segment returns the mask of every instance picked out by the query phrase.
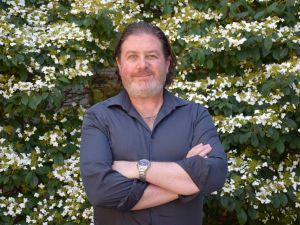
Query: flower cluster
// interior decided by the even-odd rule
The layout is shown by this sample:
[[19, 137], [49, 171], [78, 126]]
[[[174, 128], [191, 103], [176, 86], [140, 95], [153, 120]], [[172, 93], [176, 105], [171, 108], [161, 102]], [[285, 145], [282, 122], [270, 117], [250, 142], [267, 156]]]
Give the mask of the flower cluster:
[[0, 208], [2, 208], [6, 209], [3, 214], [8, 217], [15, 217], [18, 215], [20, 215], [25, 208], [28, 201], [29, 200], [25, 197], [24, 197], [22, 193], [21, 194], [20, 192], [16, 198], [12, 197], [6, 198], [2, 196], [0, 198]]
[[292, 58], [291, 60], [280, 64], [272, 64], [266, 65], [257, 71], [247, 70], [243, 77], [229, 76], [222, 74], [218, 75], [214, 80], [209, 77], [205, 79], [194, 81], [193, 82], [180, 79], [176, 80], [169, 88], [178, 95], [184, 98], [200, 103], [207, 107], [214, 101], [219, 100], [225, 100], [230, 97], [234, 97], [237, 103], [241, 103], [256, 106], [265, 106], [263, 110], [255, 110], [253, 115], [238, 114], [227, 117], [220, 115], [214, 118], [219, 131], [223, 133], [233, 133], [235, 128], [239, 128], [248, 123], [259, 124], [265, 126], [270, 126], [281, 129], [282, 120], [283, 120], [288, 112], [297, 112], [297, 104], [293, 104], [285, 101], [281, 101], [285, 95], [279, 87], [267, 95], [263, 94], [259, 89], [268, 79], [283, 76], [283, 79], [287, 79], [291, 73], [295, 78], [291, 86], [297, 96], [300, 92], [299, 87], [299, 82], [297, 82], [297, 77], [299, 77], [300, 60], [296, 58]]
[[218, 116], [220, 117], [215, 118], [215, 123], [218, 128], [217, 127], [218, 132], [225, 133], [232, 133], [234, 132], [236, 128], [240, 128], [246, 124], [250, 123], [259, 125], [268, 126], [269, 126], [280, 129], [282, 124], [281, 117], [284, 117], [284, 114], [279, 115], [273, 110], [270, 109], [266, 110], [262, 110], [264, 111], [256, 110], [254, 115], [252, 116], [244, 116], [243, 114], [239, 114], [233, 117], [224, 117]]
[[76, 154], [71, 156], [69, 159], [65, 160], [63, 166], [55, 166], [53, 172], [53, 176], [59, 180], [64, 184], [56, 193], [61, 197], [67, 199], [64, 204], [64, 210], [62, 216], [71, 216], [73, 221], [77, 219], [77, 218], [81, 216], [86, 219], [92, 219], [93, 215], [92, 212], [92, 208], [88, 209], [85, 209], [85, 213], [82, 215], [80, 209], [82, 208], [82, 204], [86, 202], [86, 195], [83, 188], [82, 183], [79, 172], [80, 172], [79, 163], [79, 156], [78, 151]]
[[11, 172], [17, 170], [25, 169], [26, 170], [31, 164], [31, 155], [29, 154], [23, 153], [19, 153], [16, 151], [14, 149], [12, 145], [8, 145], [2, 142], [0, 146], [0, 155], [1, 159], [0, 170], [1, 173], [7, 171], [7, 172]]
[[[120, 31], [124, 26], [124, 25], [138, 20], [136, 17], [141, 14], [141, 7], [143, 7], [143, 4], [139, 5], [139, 4], [132, 0], [127, 1], [121, 0], [108, 0], [94, 1], [96, 0], [81, 1], [77, 0], [79, 1], [75, 1], [71, 4], [72, 8], [70, 12], [75, 15], [81, 13], [85, 13], [91, 15], [95, 15], [102, 11], [106, 10], [106, 15], [110, 17], [113, 24], [115, 28], [113, 29], [116, 31]], [[151, 14], [144, 13], [144, 17], [152, 17]]]
[[[171, 42], [173, 42], [178, 39], [181, 39], [181, 37], [179, 32], [178, 31], [182, 25], [182, 24], [193, 21], [194, 22], [198, 24], [204, 23], [206, 21], [213, 20], [217, 21], [221, 19], [222, 15], [220, 12], [209, 10], [205, 12], [201, 12], [195, 9], [189, 5], [184, 5], [182, 2], [182, 6], [180, 11], [179, 12], [177, 8], [175, 8], [175, 15], [171, 17], [167, 16], [156, 21], [155, 19], [154, 24], [161, 28], [165, 33], [168, 37]], [[186, 38], [182, 38], [184, 41], [185, 39]]]
[[[277, 31], [277, 24], [283, 20], [277, 17], [269, 17], [264, 20], [266, 21], [258, 22], [259, 21], [247, 22], [245, 21], [235, 22], [228, 24], [224, 27], [220, 25], [216, 28], [214, 27], [208, 31], [208, 35], [203, 37], [198, 35], [188, 35], [181, 38], [187, 43], [192, 43], [194, 46], [211, 50], [213, 52], [219, 52], [231, 49], [231, 48], [241, 50], [241, 45], [247, 41], [248, 32], [256, 36], [260, 36], [264, 38], [275, 32], [278, 32], [278, 37], [286, 37], [282, 33], [283, 31], [288, 32], [288, 31], [292, 32], [292, 28], [288, 30], [284, 29]], [[217, 39], [221, 40], [217, 44], [213, 42]], [[295, 38], [298, 35], [294, 34]], [[188, 51], [192, 49], [187, 49]]]
[[[263, 222], [281, 220], [275, 216], [278, 212], [282, 213], [289, 210], [295, 211], [300, 205], [300, 200], [298, 191], [300, 184], [300, 180], [298, 176], [296, 176], [296, 171], [300, 164], [300, 156], [296, 154], [296, 155], [287, 154], [285, 160], [279, 164], [279, 165], [270, 158], [270, 150], [265, 152], [265, 154], [261, 154], [261, 150], [257, 149], [256, 151], [259, 155], [244, 154], [237, 154], [237, 150], [232, 150], [228, 152], [229, 158], [229, 165], [228, 167], [230, 175], [230, 179], [226, 184], [220, 194], [223, 196], [230, 196], [234, 197], [237, 193], [235, 192], [240, 189], [246, 189], [244, 190], [253, 189], [251, 192], [244, 192], [245, 202], [254, 209], [257, 210], [263, 206], [261, 205], [271, 205], [278, 204], [283, 206], [279, 209], [267, 214], [267, 208], [264, 208], [265, 212], [258, 214], [258, 219]], [[291, 190], [296, 200], [293, 206], [287, 204], [287, 193]], [[294, 213], [290, 213], [284, 217], [291, 217], [291, 225], [297, 218]], [[248, 194], [249, 193], [255, 193], [255, 198]], [[264, 174], [269, 173], [270, 178]]]
[[[49, 11], [53, 9], [53, 5], [49, 3], [48, 5], [42, 5], [38, 8], [26, 6], [24, 2], [12, 1], [5, 2], [12, 6], [6, 11], [1, 8], [0, 27], [0, 47], [5, 54], [6, 60], [19, 60], [14, 64], [22, 64], [26, 67], [27, 71], [33, 78], [30, 82], [19, 78], [18, 74], [0, 74], [0, 95], [7, 99], [11, 98], [16, 93], [22, 92], [28, 95], [38, 92], [45, 89], [50, 91], [57, 85], [58, 77], [65, 77], [70, 80], [82, 76], [84, 77], [92, 75], [91, 62], [96, 61], [96, 51], [88, 51], [84, 46], [85, 42], [90, 43], [94, 42], [99, 46], [106, 48], [105, 42], [95, 39], [89, 29], [82, 29], [77, 24], [64, 21], [50, 24], [48, 18]], [[80, 56], [75, 59], [69, 55], [60, 51], [68, 46], [76, 51], [85, 53], [85, 57]], [[9, 22], [13, 16], [19, 16], [27, 22], [21, 26], [16, 26]], [[47, 55], [48, 59], [41, 61], [39, 55], [44, 51], [49, 52]], [[76, 43], [81, 43], [81, 46], [76, 47]], [[17, 49], [22, 49], [21, 54]], [[46, 64], [45, 60], [51, 62]], [[14, 56], [18, 53], [18, 57]], [[31, 55], [26, 59], [27, 55]], [[99, 62], [103, 62], [102, 58]]]

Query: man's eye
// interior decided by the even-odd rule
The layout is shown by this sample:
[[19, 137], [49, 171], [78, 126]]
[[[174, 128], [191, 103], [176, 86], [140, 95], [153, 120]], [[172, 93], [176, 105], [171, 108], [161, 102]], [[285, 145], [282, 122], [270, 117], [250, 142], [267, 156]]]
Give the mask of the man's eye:
[[151, 59], [156, 59], [158, 57], [155, 55], [148, 55], [147, 57]]
[[137, 57], [136, 55], [130, 55], [129, 54], [128, 59], [132, 59], [131, 60], [138, 58]]

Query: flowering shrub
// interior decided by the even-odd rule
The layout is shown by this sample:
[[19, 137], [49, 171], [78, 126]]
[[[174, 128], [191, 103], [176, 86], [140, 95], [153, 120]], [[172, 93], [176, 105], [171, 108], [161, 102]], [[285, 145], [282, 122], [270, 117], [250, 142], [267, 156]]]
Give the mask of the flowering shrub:
[[[212, 115], [229, 158], [229, 175], [224, 188], [216, 194], [207, 197], [205, 223], [210, 224], [299, 224], [300, 220], [300, 109], [299, 105], [300, 91], [300, 1], [241, 0], [233, 1], [199, 1], [177, 0], [148, 1], [102, 0], [50, 0], [46, 1], [0, 0], [0, 205], [0, 224], [92, 224], [93, 211], [85, 195], [80, 178], [79, 159], [80, 130], [84, 111], [92, 102], [85, 104], [80, 98], [82, 91], [94, 86], [92, 79], [101, 69], [113, 67], [113, 49], [117, 34], [128, 23], [141, 20], [150, 21], [162, 28], [168, 35], [178, 59], [177, 74], [175, 81], [169, 89], [178, 96], [201, 103], [208, 108]], [[111, 95], [114, 91], [101, 92], [99, 100]]]

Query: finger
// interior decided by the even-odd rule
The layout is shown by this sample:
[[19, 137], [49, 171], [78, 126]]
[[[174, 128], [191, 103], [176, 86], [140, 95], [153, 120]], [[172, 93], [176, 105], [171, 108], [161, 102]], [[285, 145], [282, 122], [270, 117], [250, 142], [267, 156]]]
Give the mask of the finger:
[[206, 157], [209, 152], [211, 152], [212, 148], [210, 147], [207, 148], [199, 153], [198, 155], [203, 156], [201, 157]]
[[194, 146], [188, 153], [186, 157], [188, 158], [193, 156], [198, 155], [202, 152], [205, 151], [203, 152], [207, 152], [207, 150], [211, 149], [210, 145], [209, 144], [203, 145], [204, 144], [200, 144], [195, 146]]
[[207, 145], [203, 145], [202, 147], [199, 147], [196, 149], [197, 150], [192, 153], [195, 155], [201, 155], [201, 156], [205, 155], [210, 151], [211, 151], [212, 148], [211, 147], [208, 143]]
[[196, 151], [194, 153], [200, 154], [201, 152], [206, 151], [211, 149], [211, 146], [209, 144], [205, 144], [207, 145], [204, 145], [200, 147], [200, 146], [196, 148]]
[[203, 145], [202, 143], [200, 144], [195, 146], [188, 152], [187, 157], [191, 157], [192, 156], [197, 155], [202, 151], [209, 147], [209, 145]]
[[195, 146], [190, 150], [188, 152], [187, 157], [186, 155], [187, 158], [198, 154], [198, 149], [197, 148], [201, 146], [203, 146], [203, 144], [201, 143]]

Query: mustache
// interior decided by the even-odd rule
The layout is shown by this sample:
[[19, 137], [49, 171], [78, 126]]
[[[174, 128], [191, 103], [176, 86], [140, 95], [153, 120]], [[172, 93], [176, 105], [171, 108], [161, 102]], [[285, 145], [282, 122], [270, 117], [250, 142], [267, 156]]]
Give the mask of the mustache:
[[134, 73], [133, 76], [139, 77], [144, 76], [149, 76], [153, 75], [153, 72], [147, 69], [148, 70], [140, 70]]

